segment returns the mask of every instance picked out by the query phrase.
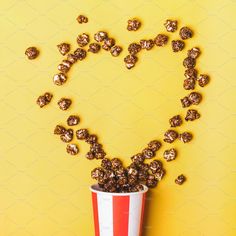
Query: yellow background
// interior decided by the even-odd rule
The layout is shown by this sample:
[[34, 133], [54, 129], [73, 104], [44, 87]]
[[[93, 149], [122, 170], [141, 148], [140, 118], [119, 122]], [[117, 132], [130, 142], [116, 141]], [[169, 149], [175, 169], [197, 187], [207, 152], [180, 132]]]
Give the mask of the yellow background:
[[[0, 84], [0, 112], [0, 236], [93, 236], [93, 226], [90, 193], [88, 188], [93, 182], [90, 178], [90, 172], [99, 162], [85, 160], [84, 155], [88, 149], [87, 145], [79, 143], [81, 151], [78, 157], [72, 157], [65, 153], [65, 144], [52, 134], [56, 124], [64, 124], [69, 114], [78, 114], [81, 118], [80, 128], [87, 127], [92, 132], [97, 134], [109, 157], [121, 157], [127, 165], [130, 156], [138, 152], [151, 140], [155, 138], [161, 139], [164, 131], [168, 128], [168, 119], [178, 113], [184, 116], [186, 109], [182, 109], [179, 101], [187, 92], [182, 89], [183, 73], [182, 61], [188, 48], [198, 45], [202, 50], [202, 54], [198, 60], [197, 67], [201, 73], [207, 73], [212, 77], [209, 86], [196, 89], [203, 94], [203, 101], [197, 108], [202, 115], [200, 120], [182, 125], [178, 131], [190, 130], [194, 135], [194, 140], [188, 144], [181, 144], [178, 140], [172, 145], [165, 145], [157, 155], [161, 158], [164, 148], [175, 147], [179, 150], [178, 158], [170, 163], [164, 163], [168, 174], [155, 190], [150, 191], [144, 228], [144, 236], [236, 236], [236, 230], [236, 184], [235, 153], [236, 149], [235, 136], [236, 127], [235, 92], [236, 80], [235, 76], [236, 30], [235, 22], [236, 2], [232, 0], [207, 0], [203, 1], [177, 0], [135, 0], [131, 1], [103, 0], [68, 0], [64, 1], [52, 0], [29, 1], [0, 0]], [[178, 19], [179, 27], [186, 25], [194, 30], [194, 37], [186, 42], [186, 48], [182, 53], [173, 54], [169, 43], [166, 48], [156, 48], [149, 52], [141, 52], [136, 68], [130, 71], [124, 67], [123, 58], [127, 52], [126, 48], [119, 58], [112, 58], [109, 53], [103, 51], [97, 55], [90, 55], [71, 69], [68, 81], [63, 87], [53, 86], [52, 77], [58, 64], [62, 59], [55, 46], [62, 41], [70, 42], [75, 50], [77, 33], [87, 32], [91, 35], [101, 29], [107, 30], [122, 46], [139, 39], [152, 37], [164, 31], [163, 22], [168, 18]], [[35, 103], [36, 97], [47, 91], [53, 92], [54, 97], [50, 105], [40, 110]], [[135, 32], [127, 32], [126, 23], [130, 17], [139, 17], [143, 22], [141, 30]], [[58, 109], [56, 102], [61, 96], [69, 96], [74, 103], [66, 113]], [[38, 60], [30, 61], [25, 58], [24, 51], [29, 46], [36, 46], [41, 50]], [[185, 174], [189, 180], [182, 187], [174, 184], [175, 177], [181, 173]], [[89, 24], [78, 25], [76, 18], [81, 12], [89, 17]], [[169, 34], [172, 40], [178, 38], [178, 33]]]

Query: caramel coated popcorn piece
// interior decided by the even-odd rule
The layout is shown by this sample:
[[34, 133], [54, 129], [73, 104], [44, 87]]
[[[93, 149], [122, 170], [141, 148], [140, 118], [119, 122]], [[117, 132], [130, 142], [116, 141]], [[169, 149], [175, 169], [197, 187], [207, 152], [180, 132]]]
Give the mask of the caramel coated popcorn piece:
[[67, 54], [70, 50], [70, 44], [66, 43], [60, 43], [62, 44], [58, 44], [57, 47], [59, 51], [63, 56]]
[[168, 162], [174, 160], [175, 159], [177, 155], [177, 151], [173, 148], [167, 150], [165, 150], [163, 154], [164, 159]]
[[181, 38], [181, 39], [185, 40], [191, 38], [192, 38], [193, 34], [192, 30], [190, 28], [186, 27], [182, 27], [180, 30], [179, 34]]
[[128, 21], [127, 30], [130, 31], [136, 31], [141, 27], [141, 23], [138, 19], [134, 18], [129, 20]]
[[165, 23], [164, 24], [165, 27], [168, 32], [175, 32], [177, 29], [177, 22], [178, 21], [174, 20], [167, 19]]
[[65, 111], [66, 110], [69, 108], [72, 102], [70, 99], [65, 98], [61, 98], [58, 102], [58, 105], [60, 109]]
[[39, 106], [41, 108], [45, 106], [50, 103], [51, 100], [53, 96], [51, 93], [45, 92], [47, 93], [42, 94], [44, 95], [39, 96], [36, 102]]
[[154, 45], [154, 41], [152, 39], [146, 40], [142, 39], [144, 40], [140, 40], [140, 44], [142, 49], [151, 50], [152, 49]]
[[154, 41], [156, 45], [156, 46], [161, 47], [162, 47], [167, 44], [168, 40], [168, 36], [163, 34], [158, 34], [154, 40]]
[[174, 130], [167, 130], [164, 135], [164, 142], [171, 143], [175, 141], [178, 137], [178, 133]]
[[123, 50], [122, 47], [116, 45], [114, 46], [110, 49], [110, 51], [111, 55], [115, 57], [119, 56], [119, 55], [122, 51]]
[[161, 142], [157, 140], [154, 140], [148, 143], [148, 148], [152, 150], [154, 152], [155, 152], [159, 150], [161, 146]]
[[81, 47], [83, 47], [87, 45], [90, 41], [89, 35], [85, 33], [81, 33], [83, 34], [78, 35], [77, 40], [78, 45]]
[[155, 156], [155, 152], [149, 148], [145, 148], [142, 152], [143, 156], [147, 159], [150, 159], [154, 157]]
[[189, 96], [186, 96], [180, 100], [183, 108], [185, 108], [191, 106], [192, 103], [191, 102], [188, 97]]
[[54, 84], [60, 86], [64, 84], [67, 80], [67, 76], [63, 73], [57, 73], [59, 74], [55, 74], [53, 78], [53, 80]]
[[186, 181], [186, 177], [182, 174], [180, 175], [175, 179], [175, 183], [179, 185], [181, 185]]
[[104, 50], [109, 51], [115, 44], [115, 40], [112, 38], [105, 38], [103, 42], [104, 42], [102, 46], [102, 47]]
[[76, 56], [77, 60], [84, 60], [85, 59], [87, 54], [86, 50], [85, 50], [81, 48], [77, 48], [74, 52], [74, 56]]
[[61, 62], [58, 66], [58, 70], [62, 72], [63, 73], [67, 73], [70, 69], [72, 65], [72, 63], [71, 62], [67, 60], [63, 60], [62, 63]]
[[182, 121], [182, 117], [181, 119], [180, 115], [175, 115], [177, 116], [172, 116], [174, 117], [170, 118], [169, 122], [171, 127], [175, 127], [180, 126], [183, 122]]
[[154, 161], [150, 162], [149, 167], [151, 171], [153, 174], [156, 173], [161, 169], [162, 169], [163, 166], [161, 161], [157, 160], [152, 160]]
[[61, 125], [57, 125], [54, 130], [54, 134], [56, 135], [60, 135], [65, 133], [66, 129], [62, 126]]
[[96, 143], [98, 139], [96, 135], [92, 134], [88, 136], [85, 141], [86, 142], [90, 144], [92, 144]]
[[185, 70], [184, 76], [188, 79], [192, 79], [197, 80], [197, 70], [193, 68], [188, 68], [190, 69]]
[[194, 59], [198, 58], [201, 52], [199, 48], [197, 47], [193, 47], [192, 49], [188, 50], [187, 54], [189, 58], [190, 57]]
[[191, 109], [190, 108], [187, 112], [186, 117], [185, 115], [185, 120], [188, 121], [193, 121], [200, 118], [200, 115], [197, 110]]
[[136, 56], [132, 55], [129, 55], [125, 57], [124, 60], [125, 64], [128, 70], [129, 69], [130, 69], [134, 67], [138, 59]]
[[195, 82], [196, 84], [195, 79], [189, 78], [190, 79], [185, 79], [183, 84], [183, 88], [186, 90], [193, 90], [195, 87]]
[[70, 126], [74, 126], [78, 124], [80, 120], [80, 118], [79, 117], [75, 115], [72, 115], [68, 117], [67, 121], [67, 125]]
[[153, 174], [149, 174], [146, 181], [146, 186], [150, 188], [152, 188], [156, 187], [158, 182]]
[[131, 43], [128, 48], [128, 50], [131, 56], [132, 55], [136, 55], [141, 49], [141, 45], [136, 43]]
[[70, 53], [70, 54], [67, 55], [67, 60], [72, 64], [73, 64], [77, 62], [78, 58], [76, 55]]
[[203, 87], [207, 85], [209, 83], [209, 79], [210, 80], [208, 75], [204, 74], [200, 74], [199, 78], [197, 78], [197, 83], [198, 81], [199, 86]]
[[196, 64], [196, 60], [191, 57], [186, 57], [188, 58], [185, 58], [183, 62], [183, 66], [187, 68], [187, 69], [194, 68]]
[[84, 140], [88, 138], [89, 134], [88, 130], [86, 129], [80, 129], [76, 131], [76, 135], [77, 139], [82, 140]]
[[187, 132], [183, 132], [185, 133], [179, 134], [179, 138], [183, 143], [187, 143], [191, 141], [193, 137], [191, 133]]
[[65, 132], [60, 135], [60, 139], [64, 142], [68, 143], [68, 142], [72, 141], [74, 134], [72, 129], [68, 129], [64, 131]]
[[108, 38], [108, 34], [106, 32], [102, 31], [98, 31], [98, 32], [94, 34], [94, 40], [98, 42], [102, 42], [103, 41], [107, 38]]
[[87, 17], [83, 15], [79, 15], [77, 18], [78, 23], [80, 24], [87, 23], [88, 22], [88, 18]]
[[144, 154], [139, 153], [131, 157], [132, 162], [138, 165], [142, 164], [144, 162], [145, 158], [143, 155]]
[[172, 51], [174, 52], [178, 52], [183, 50], [185, 46], [185, 43], [181, 40], [172, 40], [171, 44], [172, 46]]
[[66, 148], [67, 153], [71, 155], [77, 155], [79, 153], [79, 149], [77, 145], [75, 144], [68, 144]]
[[189, 94], [188, 97], [188, 98], [191, 103], [192, 104], [197, 105], [201, 102], [202, 98], [202, 95], [200, 93], [196, 92], [193, 92]]
[[94, 53], [98, 53], [99, 52], [101, 48], [100, 44], [96, 43], [91, 43], [89, 46], [89, 47], [88, 51]]
[[25, 54], [28, 58], [30, 60], [32, 60], [38, 57], [39, 53], [39, 50], [35, 47], [30, 47], [26, 49]]

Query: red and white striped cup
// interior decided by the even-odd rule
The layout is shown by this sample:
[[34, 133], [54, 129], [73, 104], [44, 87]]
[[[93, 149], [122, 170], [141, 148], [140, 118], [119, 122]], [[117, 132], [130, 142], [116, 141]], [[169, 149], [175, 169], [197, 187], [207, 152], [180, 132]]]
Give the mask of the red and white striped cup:
[[93, 212], [94, 216], [95, 236], [141, 236], [142, 232], [142, 226], [144, 213], [145, 199], [148, 189], [145, 185], [144, 190], [139, 192], [123, 193], [114, 193], [102, 192], [97, 184], [91, 186], [90, 189], [92, 192]]

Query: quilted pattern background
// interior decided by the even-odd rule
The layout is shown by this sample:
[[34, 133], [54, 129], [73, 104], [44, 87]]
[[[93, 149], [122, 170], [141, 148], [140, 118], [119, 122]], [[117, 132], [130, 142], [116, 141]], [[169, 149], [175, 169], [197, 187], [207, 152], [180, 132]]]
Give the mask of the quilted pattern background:
[[[191, 131], [194, 135], [194, 140], [188, 144], [182, 144], [178, 141], [171, 145], [165, 144], [156, 157], [161, 158], [164, 148], [175, 147], [179, 150], [178, 158], [170, 163], [164, 163], [167, 175], [155, 190], [150, 191], [147, 201], [147, 207], [143, 236], [236, 236], [236, 192], [235, 188], [236, 176], [235, 160], [236, 105], [235, 79], [236, 47], [235, 20], [236, 0], [207, 0], [203, 1], [187, 0], [174, 1], [170, 0], [133, 0], [127, 1], [105, 0], [68, 0], [64, 1], [52, 0], [31, 1], [27, 0], [1, 0], [0, 7], [1, 48], [0, 53], [0, 113], [0, 236], [93, 236], [93, 228], [91, 200], [88, 188], [93, 182], [90, 178], [90, 171], [98, 165], [98, 161], [89, 161], [83, 158], [89, 146], [79, 142], [80, 150], [79, 157], [72, 157], [65, 153], [65, 144], [52, 134], [56, 124], [65, 124], [66, 118], [71, 114], [77, 114], [82, 118], [79, 127], [88, 127], [90, 131], [97, 134], [109, 156], [122, 158], [127, 165], [130, 156], [141, 150], [151, 140], [155, 138], [162, 139], [163, 132], [168, 128], [168, 119], [177, 113], [183, 116], [186, 110], [181, 108], [179, 99], [188, 93], [182, 89], [183, 73], [182, 61], [188, 48], [198, 45], [202, 50], [202, 54], [198, 60], [197, 67], [200, 72], [211, 75], [211, 83], [205, 88], [197, 88], [203, 95], [203, 101], [197, 108], [202, 115], [200, 120], [185, 124], [178, 131]], [[62, 87], [53, 86], [52, 78], [57, 66], [62, 59], [57, 50], [56, 45], [64, 41], [71, 43], [75, 49], [77, 33], [87, 32], [91, 35], [101, 29], [107, 30], [124, 48], [128, 43], [144, 38], [148, 38], [165, 31], [162, 23], [168, 18], [178, 19], [180, 26], [189, 25], [195, 32], [194, 38], [186, 41], [187, 47], [182, 53], [172, 54], [170, 44], [164, 48], [156, 48], [149, 52], [141, 52], [136, 68], [130, 71], [124, 67], [123, 58], [127, 52], [127, 47], [119, 58], [112, 58], [109, 53], [103, 51], [97, 55], [89, 55], [86, 61], [80, 62], [70, 71], [68, 82]], [[47, 91], [53, 92], [54, 96], [52, 103], [44, 109], [40, 109], [35, 103], [36, 97]], [[139, 17], [143, 22], [141, 30], [135, 32], [127, 32], [126, 23], [130, 17]], [[66, 113], [58, 109], [56, 102], [61, 96], [69, 96], [74, 103]], [[24, 55], [25, 48], [36, 45], [40, 50], [40, 56], [34, 61], [27, 60]], [[182, 186], [177, 186], [174, 182], [175, 177], [183, 172], [189, 180]], [[76, 21], [77, 14], [86, 14], [89, 18], [89, 24], [79, 25]], [[178, 38], [178, 33], [168, 35], [173, 39]]]

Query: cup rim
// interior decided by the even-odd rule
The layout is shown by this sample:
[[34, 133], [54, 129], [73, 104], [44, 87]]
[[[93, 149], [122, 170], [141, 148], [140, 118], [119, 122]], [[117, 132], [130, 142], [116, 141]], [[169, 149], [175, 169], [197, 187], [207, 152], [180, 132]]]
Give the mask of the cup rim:
[[141, 194], [146, 193], [148, 191], [148, 187], [147, 186], [142, 184], [144, 188], [142, 191], [137, 192], [121, 193], [105, 192], [100, 189], [98, 185], [99, 184], [94, 184], [89, 187], [89, 188], [91, 192], [98, 193], [105, 195], [116, 196], [127, 196]]

